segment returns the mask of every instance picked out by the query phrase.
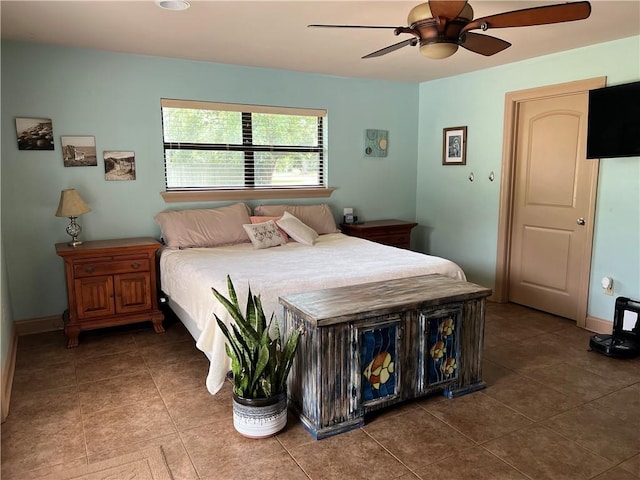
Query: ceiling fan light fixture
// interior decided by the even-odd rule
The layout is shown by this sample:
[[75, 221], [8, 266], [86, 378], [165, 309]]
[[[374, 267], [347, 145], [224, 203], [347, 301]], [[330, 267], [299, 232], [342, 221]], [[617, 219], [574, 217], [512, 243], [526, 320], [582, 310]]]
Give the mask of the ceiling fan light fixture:
[[456, 43], [446, 42], [431, 42], [429, 43], [421, 43], [419, 48], [421, 55], [431, 59], [443, 59], [452, 56], [458, 50], [458, 46]]
[[187, 10], [190, 6], [190, 2], [183, 0], [157, 0], [156, 3], [159, 7], [167, 10], [178, 11]]
[[422, 3], [412, 8], [408, 15], [407, 20], [407, 24], [410, 26], [415, 24], [418, 22], [431, 18], [432, 16], [430, 7], [428, 3]]
[[488, 35], [472, 32], [479, 29], [521, 27], [552, 24], [587, 19], [592, 11], [589, 0], [573, 1], [556, 4], [539, 6], [509, 11], [474, 19], [474, 12], [467, 0], [425, 0], [419, 4], [414, 6], [409, 12], [407, 19], [408, 26], [360, 25], [307, 25], [313, 27], [392, 29], [395, 36], [410, 33], [413, 37], [378, 50], [362, 57], [364, 59], [383, 56], [406, 46], [416, 46], [419, 41], [421, 55], [431, 59], [444, 59], [455, 54], [460, 46], [471, 52], [487, 56], [496, 54], [511, 46], [510, 42]]

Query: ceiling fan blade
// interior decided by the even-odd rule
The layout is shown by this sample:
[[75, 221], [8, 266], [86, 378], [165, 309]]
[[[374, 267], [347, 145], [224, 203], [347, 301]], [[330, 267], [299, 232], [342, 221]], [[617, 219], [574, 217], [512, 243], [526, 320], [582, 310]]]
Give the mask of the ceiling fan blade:
[[374, 29], [398, 29], [404, 27], [384, 26], [377, 26], [355, 25], [342, 25], [320, 24], [311, 24], [306, 27], [315, 28], [351, 28]]
[[429, 0], [429, 6], [433, 17], [435, 18], [440, 17], [451, 20], [457, 18], [467, 4], [467, 0]]
[[464, 32], [474, 29], [502, 28], [540, 25], [558, 23], [585, 19], [589, 17], [591, 10], [591, 4], [587, 1], [577, 2], [536, 7], [508, 12], [489, 16], [476, 19], [466, 25], [461, 31]]
[[436, 26], [437, 32], [441, 35], [446, 35], [447, 27], [449, 23], [460, 15], [467, 3], [467, 0], [430, 0], [428, 2], [432, 17], [437, 21]]
[[404, 47], [408, 45], [415, 46], [418, 42], [418, 38], [412, 38], [405, 40], [376, 51], [362, 57], [362, 59], [377, 57], [390, 53]]
[[500, 52], [505, 49], [511, 46], [511, 43], [498, 38], [487, 35], [470, 32], [466, 32], [460, 37], [464, 40], [460, 44], [462, 47], [473, 52], [481, 54], [485, 56], [490, 56]]

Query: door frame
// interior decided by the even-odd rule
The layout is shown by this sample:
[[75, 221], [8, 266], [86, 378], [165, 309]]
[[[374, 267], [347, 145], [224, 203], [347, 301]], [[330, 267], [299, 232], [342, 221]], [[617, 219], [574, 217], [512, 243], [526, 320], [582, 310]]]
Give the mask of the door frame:
[[[503, 151], [501, 169], [501, 176], [495, 282], [494, 291], [491, 299], [498, 302], [504, 303], [508, 302], [512, 220], [514, 196], [517, 122], [520, 104], [526, 101], [568, 95], [584, 93], [592, 89], [600, 88], [606, 86], [606, 76], [505, 93], [505, 108], [503, 129]], [[595, 173], [590, 186], [592, 203], [586, 216], [587, 226], [587, 245], [583, 260], [584, 267], [580, 275], [579, 284], [580, 288], [577, 326], [585, 328], [586, 324], [592, 251], [597, 186], [598, 182], [599, 160], [588, 160], [595, 163]]]

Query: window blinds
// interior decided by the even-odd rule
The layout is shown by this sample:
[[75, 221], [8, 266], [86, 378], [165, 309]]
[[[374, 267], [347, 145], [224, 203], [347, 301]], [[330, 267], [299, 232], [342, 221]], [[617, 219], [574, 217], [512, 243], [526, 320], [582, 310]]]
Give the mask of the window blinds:
[[162, 111], [166, 189], [203, 189], [259, 187], [309, 187], [324, 186], [324, 126], [327, 110], [161, 99]]

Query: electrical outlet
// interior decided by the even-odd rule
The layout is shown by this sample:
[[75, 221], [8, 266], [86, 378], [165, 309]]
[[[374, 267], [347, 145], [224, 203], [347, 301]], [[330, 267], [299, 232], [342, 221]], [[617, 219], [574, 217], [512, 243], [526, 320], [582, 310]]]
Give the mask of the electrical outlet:
[[613, 294], [613, 282], [611, 282], [610, 286], [604, 290], [605, 295], [612, 296]]
[[605, 295], [613, 296], [613, 279], [610, 277], [603, 277], [601, 281], [601, 285], [604, 291]]

